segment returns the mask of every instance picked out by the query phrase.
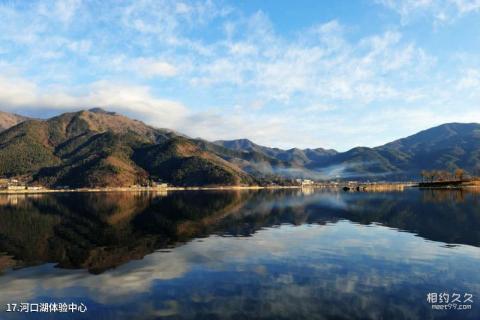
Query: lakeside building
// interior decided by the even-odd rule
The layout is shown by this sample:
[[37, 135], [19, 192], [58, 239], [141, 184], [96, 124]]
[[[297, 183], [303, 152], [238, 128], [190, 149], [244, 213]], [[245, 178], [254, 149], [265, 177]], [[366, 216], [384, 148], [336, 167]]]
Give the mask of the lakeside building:
[[42, 186], [27, 186], [26, 189], [29, 190], [42, 190], [45, 188]]
[[16, 179], [0, 178], [0, 189], [5, 190], [41, 190], [45, 188], [42, 186], [36, 185], [30, 186], [25, 183], [20, 181]]
[[302, 186], [310, 186], [314, 185], [315, 182], [313, 180], [307, 179], [296, 179], [296, 182]]
[[135, 189], [142, 189], [146, 188], [155, 189], [166, 189], [168, 188], [168, 184], [167, 183], [163, 183], [153, 182], [148, 185], [143, 185], [135, 184], [137, 185], [132, 185], [128, 188]]
[[0, 181], [0, 189], [7, 190], [22, 190], [26, 188], [26, 185], [22, 183], [20, 183], [17, 179], [1, 178]]
[[168, 184], [166, 183], [156, 183], [152, 186], [155, 188], [159, 188], [161, 189], [165, 188], [165, 190], [168, 186]]
[[8, 185], [6, 188], [6, 190], [25, 190], [27, 187], [24, 185]]

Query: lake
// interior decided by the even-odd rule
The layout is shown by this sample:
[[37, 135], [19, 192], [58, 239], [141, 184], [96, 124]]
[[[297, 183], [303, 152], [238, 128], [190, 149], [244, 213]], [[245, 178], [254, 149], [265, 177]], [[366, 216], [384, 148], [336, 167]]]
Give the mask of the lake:
[[[178, 191], [166, 193], [67, 193], [36, 195], [1, 195], [0, 203], [0, 319], [480, 319], [480, 233], [480, 194], [457, 190], [414, 190], [386, 193], [343, 192], [285, 189], [252, 191]], [[5, 312], [21, 302], [33, 308], [50, 303], [65, 303], [85, 306], [87, 310], [68, 312]], [[453, 299], [458, 307], [462, 305], [465, 310], [453, 309]]]

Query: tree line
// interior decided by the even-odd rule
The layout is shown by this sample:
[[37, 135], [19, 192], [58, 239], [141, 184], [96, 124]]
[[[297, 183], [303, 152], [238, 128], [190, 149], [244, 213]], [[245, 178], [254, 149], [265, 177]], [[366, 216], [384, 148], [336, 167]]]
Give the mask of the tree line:
[[444, 170], [422, 170], [421, 173], [422, 181], [426, 182], [443, 181], [464, 181], [468, 176], [465, 170], [460, 168], [459, 168], [451, 172]]

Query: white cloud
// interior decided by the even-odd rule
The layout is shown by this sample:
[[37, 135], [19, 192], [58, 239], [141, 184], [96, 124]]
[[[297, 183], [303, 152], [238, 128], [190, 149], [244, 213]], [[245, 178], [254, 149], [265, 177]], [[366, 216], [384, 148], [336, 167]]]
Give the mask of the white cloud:
[[478, 69], [469, 69], [465, 71], [463, 75], [458, 82], [457, 87], [458, 89], [462, 90], [466, 89], [470, 89], [478, 91], [480, 90], [480, 70]]
[[57, 0], [55, 4], [55, 13], [61, 21], [65, 23], [69, 23], [76, 13], [80, 6], [82, 1], [80, 0]]
[[133, 61], [133, 68], [140, 74], [147, 77], [161, 76], [168, 77], [176, 76], [178, 71], [176, 67], [169, 63], [164, 61], [150, 58], [138, 58]]
[[178, 2], [180, 3], [177, 3], [175, 8], [177, 13], [183, 14], [187, 14], [191, 13], [192, 9], [193, 8], [189, 5], [183, 2]]
[[188, 41], [183, 32], [192, 28], [196, 28], [209, 22], [218, 17], [225, 17], [232, 11], [229, 7], [217, 5], [214, 1], [190, 1], [189, 3], [166, 0], [145, 0], [143, 1], [135, 1], [128, 4], [121, 13], [121, 20], [126, 28], [130, 28], [141, 33], [157, 35], [161, 40], [173, 45], [181, 44]]
[[480, 11], [480, 0], [451, 0], [457, 7], [461, 14], [462, 13], [467, 13], [471, 12]]
[[104, 81], [100, 81], [78, 88], [74, 92], [65, 88], [57, 87], [50, 87], [44, 88], [31, 81], [20, 78], [6, 78], [0, 76], [0, 105], [2, 109], [11, 111], [44, 108], [48, 109], [75, 110], [96, 107], [101, 107], [110, 110], [137, 114], [150, 123], [160, 127], [176, 127], [178, 122], [187, 115], [187, 108], [178, 102], [154, 97], [148, 87], [112, 83]]
[[450, 22], [466, 14], [472, 13], [480, 11], [480, 0], [374, 0], [378, 3], [397, 12], [401, 17], [403, 23], [408, 23], [417, 18], [426, 16], [432, 18], [435, 23], [441, 23]]
[[67, 45], [68, 49], [75, 53], [82, 54], [86, 54], [91, 50], [92, 46], [92, 42], [89, 40], [82, 40], [78, 41], [67, 41], [66, 47]]
[[133, 112], [141, 114], [145, 118], [159, 126], [164, 127], [175, 127], [177, 121], [186, 115], [188, 109], [180, 103], [173, 101], [154, 97], [150, 92], [150, 88], [143, 86], [136, 86], [112, 84], [107, 82], [98, 82], [90, 86], [89, 91], [79, 102], [85, 105], [89, 105], [103, 107], [109, 109]]
[[380, 101], [397, 97], [403, 93], [402, 84], [434, 65], [435, 59], [413, 43], [403, 43], [401, 33], [388, 31], [382, 34], [364, 38], [355, 43], [349, 42], [345, 39], [343, 28], [338, 22], [332, 21], [309, 29], [289, 41], [275, 34], [267, 22], [255, 16], [235, 27], [247, 30], [249, 25], [261, 25], [251, 29], [245, 37], [217, 44], [215, 54], [205, 59], [200, 59], [192, 70], [191, 81], [193, 85], [207, 86], [238, 85], [240, 90], [256, 91], [262, 100], [288, 103], [292, 97], [300, 95], [308, 97], [312, 103], [329, 99], [351, 100], [363, 104], [373, 101]]
[[[277, 143], [283, 139], [292, 140], [291, 133], [284, 129], [290, 127], [291, 122], [287, 117], [281, 116], [267, 115], [261, 116], [250, 112], [244, 112], [242, 108], [239, 112], [230, 112], [227, 116], [215, 110], [209, 111], [205, 111], [191, 114], [178, 124], [178, 129], [191, 136], [195, 137], [199, 137], [210, 140], [227, 139], [248, 138], [270, 145]], [[297, 140], [299, 143], [302, 139]]]

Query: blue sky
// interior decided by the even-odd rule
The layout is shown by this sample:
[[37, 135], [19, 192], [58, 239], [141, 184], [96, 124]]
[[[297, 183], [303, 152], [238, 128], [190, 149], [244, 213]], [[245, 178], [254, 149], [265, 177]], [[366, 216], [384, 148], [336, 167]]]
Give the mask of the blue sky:
[[10, 1], [0, 1], [0, 109], [40, 117], [83, 108], [100, 107], [120, 112], [159, 127], [172, 128], [192, 136], [211, 140], [220, 139], [248, 138], [260, 144], [279, 147], [322, 147], [346, 150], [355, 146], [375, 146], [445, 122], [480, 122], [480, 0], [406, 0], [308, 1], [100, 1], [76, 0], [54, 1]]

